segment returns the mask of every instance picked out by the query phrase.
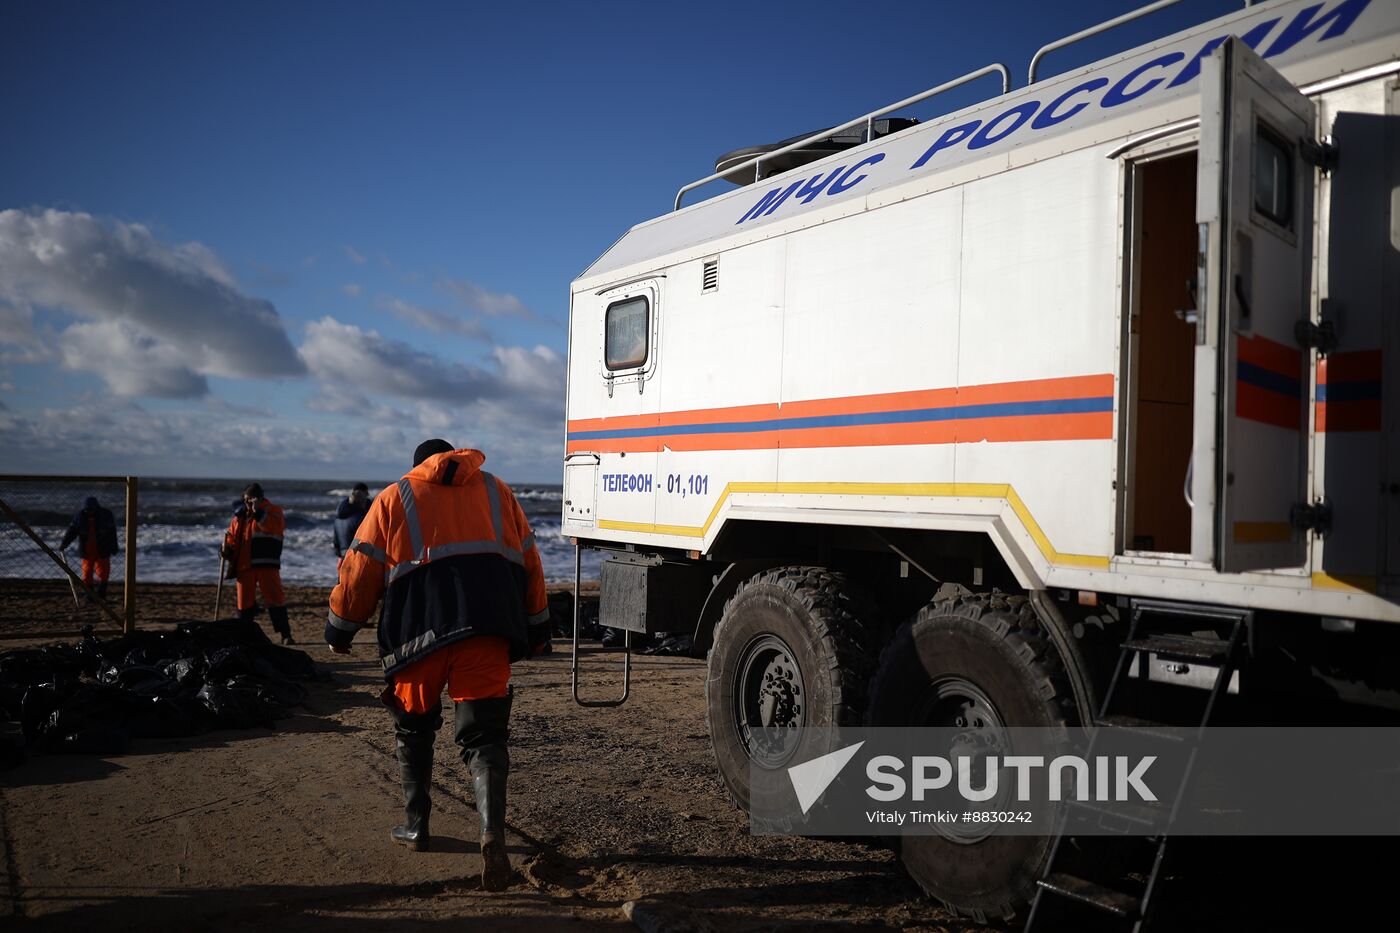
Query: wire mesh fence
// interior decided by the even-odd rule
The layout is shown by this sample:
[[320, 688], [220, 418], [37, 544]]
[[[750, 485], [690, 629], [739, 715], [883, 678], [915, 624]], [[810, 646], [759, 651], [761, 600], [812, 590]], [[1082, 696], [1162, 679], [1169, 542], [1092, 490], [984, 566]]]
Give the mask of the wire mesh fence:
[[88, 625], [98, 630], [128, 629], [134, 616], [134, 554], [134, 525], [136, 478], [116, 477], [0, 476], [0, 638], [72, 635]]

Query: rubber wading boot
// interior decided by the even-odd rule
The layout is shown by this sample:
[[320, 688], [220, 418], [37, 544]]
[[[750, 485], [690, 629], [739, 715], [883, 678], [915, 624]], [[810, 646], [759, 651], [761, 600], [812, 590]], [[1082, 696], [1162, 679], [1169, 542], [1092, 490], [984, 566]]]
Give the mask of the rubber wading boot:
[[104, 580], [100, 580], [96, 588], [96, 595], [99, 600], [105, 600], [108, 586], [108, 581]]
[[295, 644], [289, 625], [287, 610], [285, 606], [269, 606], [268, 610], [270, 621], [275, 632], [281, 635], [281, 641], [283, 645], [291, 645]]
[[400, 765], [402, 787], [405, 799], [404, 822], [390, 830], [391, 839], [416, 851], [428, 851], [430, 847], [429, 819], [431, 808], [430, 794], [434, 740], [442, 722], [440, 706], [426, 713], [416, 714], [391, 709], [395, 721], [396, 753]]
[[239, 610], [238, 616], [240, 621], [250, 623], [254, 621], [257, 611], [256, 606]]
[[458, 702], [455, 711], [455, 741], [460, 747], [463, 760], [472, 774], [476, 803], [481, 823], [482, 889], [489, 891], [503, 891], [511, 882], [513, 873], [505, 847], [506, 829], [505, 817], [507, 797], [509, 720], [512, 696]]

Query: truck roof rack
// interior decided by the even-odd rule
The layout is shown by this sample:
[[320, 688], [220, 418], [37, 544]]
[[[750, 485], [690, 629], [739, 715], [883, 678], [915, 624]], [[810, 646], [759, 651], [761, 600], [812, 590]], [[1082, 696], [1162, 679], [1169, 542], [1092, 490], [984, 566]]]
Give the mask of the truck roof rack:
[[[1056, 40], [1041, 47], [1033, 56], [1028, 69], [1028, 85], [1035, 84], [1037, 67], [1043, 57], [1050, 52], [1066, 47], [1084, 39], [1101, 33], [1181, 1], [1179, 0], [1157, 0], [1155, 2]], [[1252, 5], [1247, 1], [1245, 6]]]
[[989, 74], [999, 74], [1002, 78], [1002, 95], [1010, 90], [1011, 76], [1006, 66], [1000, 63], [992, 63], [910, 97], [901, 100], [835, 127], [819, 131], [771, 151], [762, 153], [751, 159], [682, 186], [675, 196], [674, 209], [679, 211], [684, 195], [688, 192], [716, 180], [730, 177], [742, 170], [753, 167], [755, 171], [755, 180], [759, 179], [759, 169], [763, 161], [781, 156], [807, 145], [866, 123], [867, 138], [873, 138], [872, 125], [874, 120], [897, 109], [915, 104]]
[[[993, 63], [986, 66], [837, 126], [795, 139], [737, 164], [726, 164], [724, 169], [685, 185], [677, 191], [673, 209], [680, 210], [685, 195], [692, 190], [720, 179], [734, 181], [737, 174], [750, 168], [754, 169], [754, 181], [761, 180], [761, 164], [864, 124], [866, 141], [876, 138], [873, 125], [874, 120], [902, 107], [910, 106], [989, 74], [997, 73], [1002, 76], [1002, 95], [1011, 90], [1010, 71], [1002, 63]], [[1045, 55], [1177, 3], [1182, 0], [1157, 0], [1151, 3], [1044, 45], [1033, 56], [1028, 69], [1028, 85], [1035, 83], [1039, 64]], [[1245, 6], [1252, 6], [1255, 0], [1244, 0]]]

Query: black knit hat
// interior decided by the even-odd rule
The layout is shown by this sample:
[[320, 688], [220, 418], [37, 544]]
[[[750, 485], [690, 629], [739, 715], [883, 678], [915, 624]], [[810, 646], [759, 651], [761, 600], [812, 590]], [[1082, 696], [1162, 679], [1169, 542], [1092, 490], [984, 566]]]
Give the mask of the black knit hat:
[[455, 449], [449, 442], [439, 438], [423, 441], [416, 449], [413, 456], [413, 466], [416, 467], [428, 458], [434, 455], [451, 451]]

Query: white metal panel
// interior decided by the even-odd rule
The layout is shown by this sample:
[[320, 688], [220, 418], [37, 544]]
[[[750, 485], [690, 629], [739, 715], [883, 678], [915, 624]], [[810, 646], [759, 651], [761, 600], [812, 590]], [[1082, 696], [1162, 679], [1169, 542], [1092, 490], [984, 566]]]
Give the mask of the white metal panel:
[[[1024, 514], [1032, 518], [1033, 549], [1049, 562], [1077, 566], [1107, 567], [1113, 550], [1114, 519], [1112, 489], [1114, 458], [1112, 441], [1076, 440], [966, 444], [957, 445], [956, 477], [959, 484], [1007, 483], [1024, 507]], [[1037, 529], [1044, 537], [1037, 541], [1033, 529]]]
[[962, 194], [954, 190], [787, 236], [786, 314], [782, 361], [782, 396], [783, 402], [955, 386]]
[[1315, 547], [1314, 568], [1335, 578], [1375, 580], [1384, 575], [1386, 490], [1381, 429], [1384, 346], [1387, 291], [1393, 300], [1397, 290], [1385, 284], [1397, 271], [1387, 258], [1394, 253], [1388, 235], [1391, 204], [1383, 194], [1400, 174], [1400, 150], [1388, 142], [1400, 117], [1386, 116], [1385, 82], [1378, 81], [1325, 96], [1319, 105], [1320, 134], [1332, 135], [1346, 154], [1346, 165], [1322, 180], [1318, 207], [1326, 235], [1319, 239], [1319, 291], [1340, 337], [1334, 352], [1317, 366], [1314, 496], [1323, 498], [1332, 510], [1331, 530]]
[[[905, 395], [956, 386], [962, 192], [952, 190], [788, 236], [786, 311], [781, 363], [783, 418], [801, 418], [785, 424], [812, 426], [805, 430], [785, 431], [780, 438], [779, 477], [782, 481], [867, 481], [892, 475], [950, 482], [952, 459], [948, 444], [922, 435], [915, 412], [940, 400]], [[858, 450], [874, 446], [874, 459]]]
[[1118, 181], [1113, 166], [1093, 151], [1082, 151], [979, 181], [965, 187], [958, 375], [961, 386], [1115, 372]]
[[779, 395], [783, 330], [786, 241], [770, 240], [720, 254], [717, 290], [702, 292], [702, 259], [668, 270], [668, 306], [660, 392], [662, 409], [678, 431], [702, 432], [669, 436], [657, 458], [657, 525], [680, 529], [702, 528], [728, 482], [772, 482], [776, 477], [777, 453], [754, 428], [748, 406], [771, 406], [776, 411]]

